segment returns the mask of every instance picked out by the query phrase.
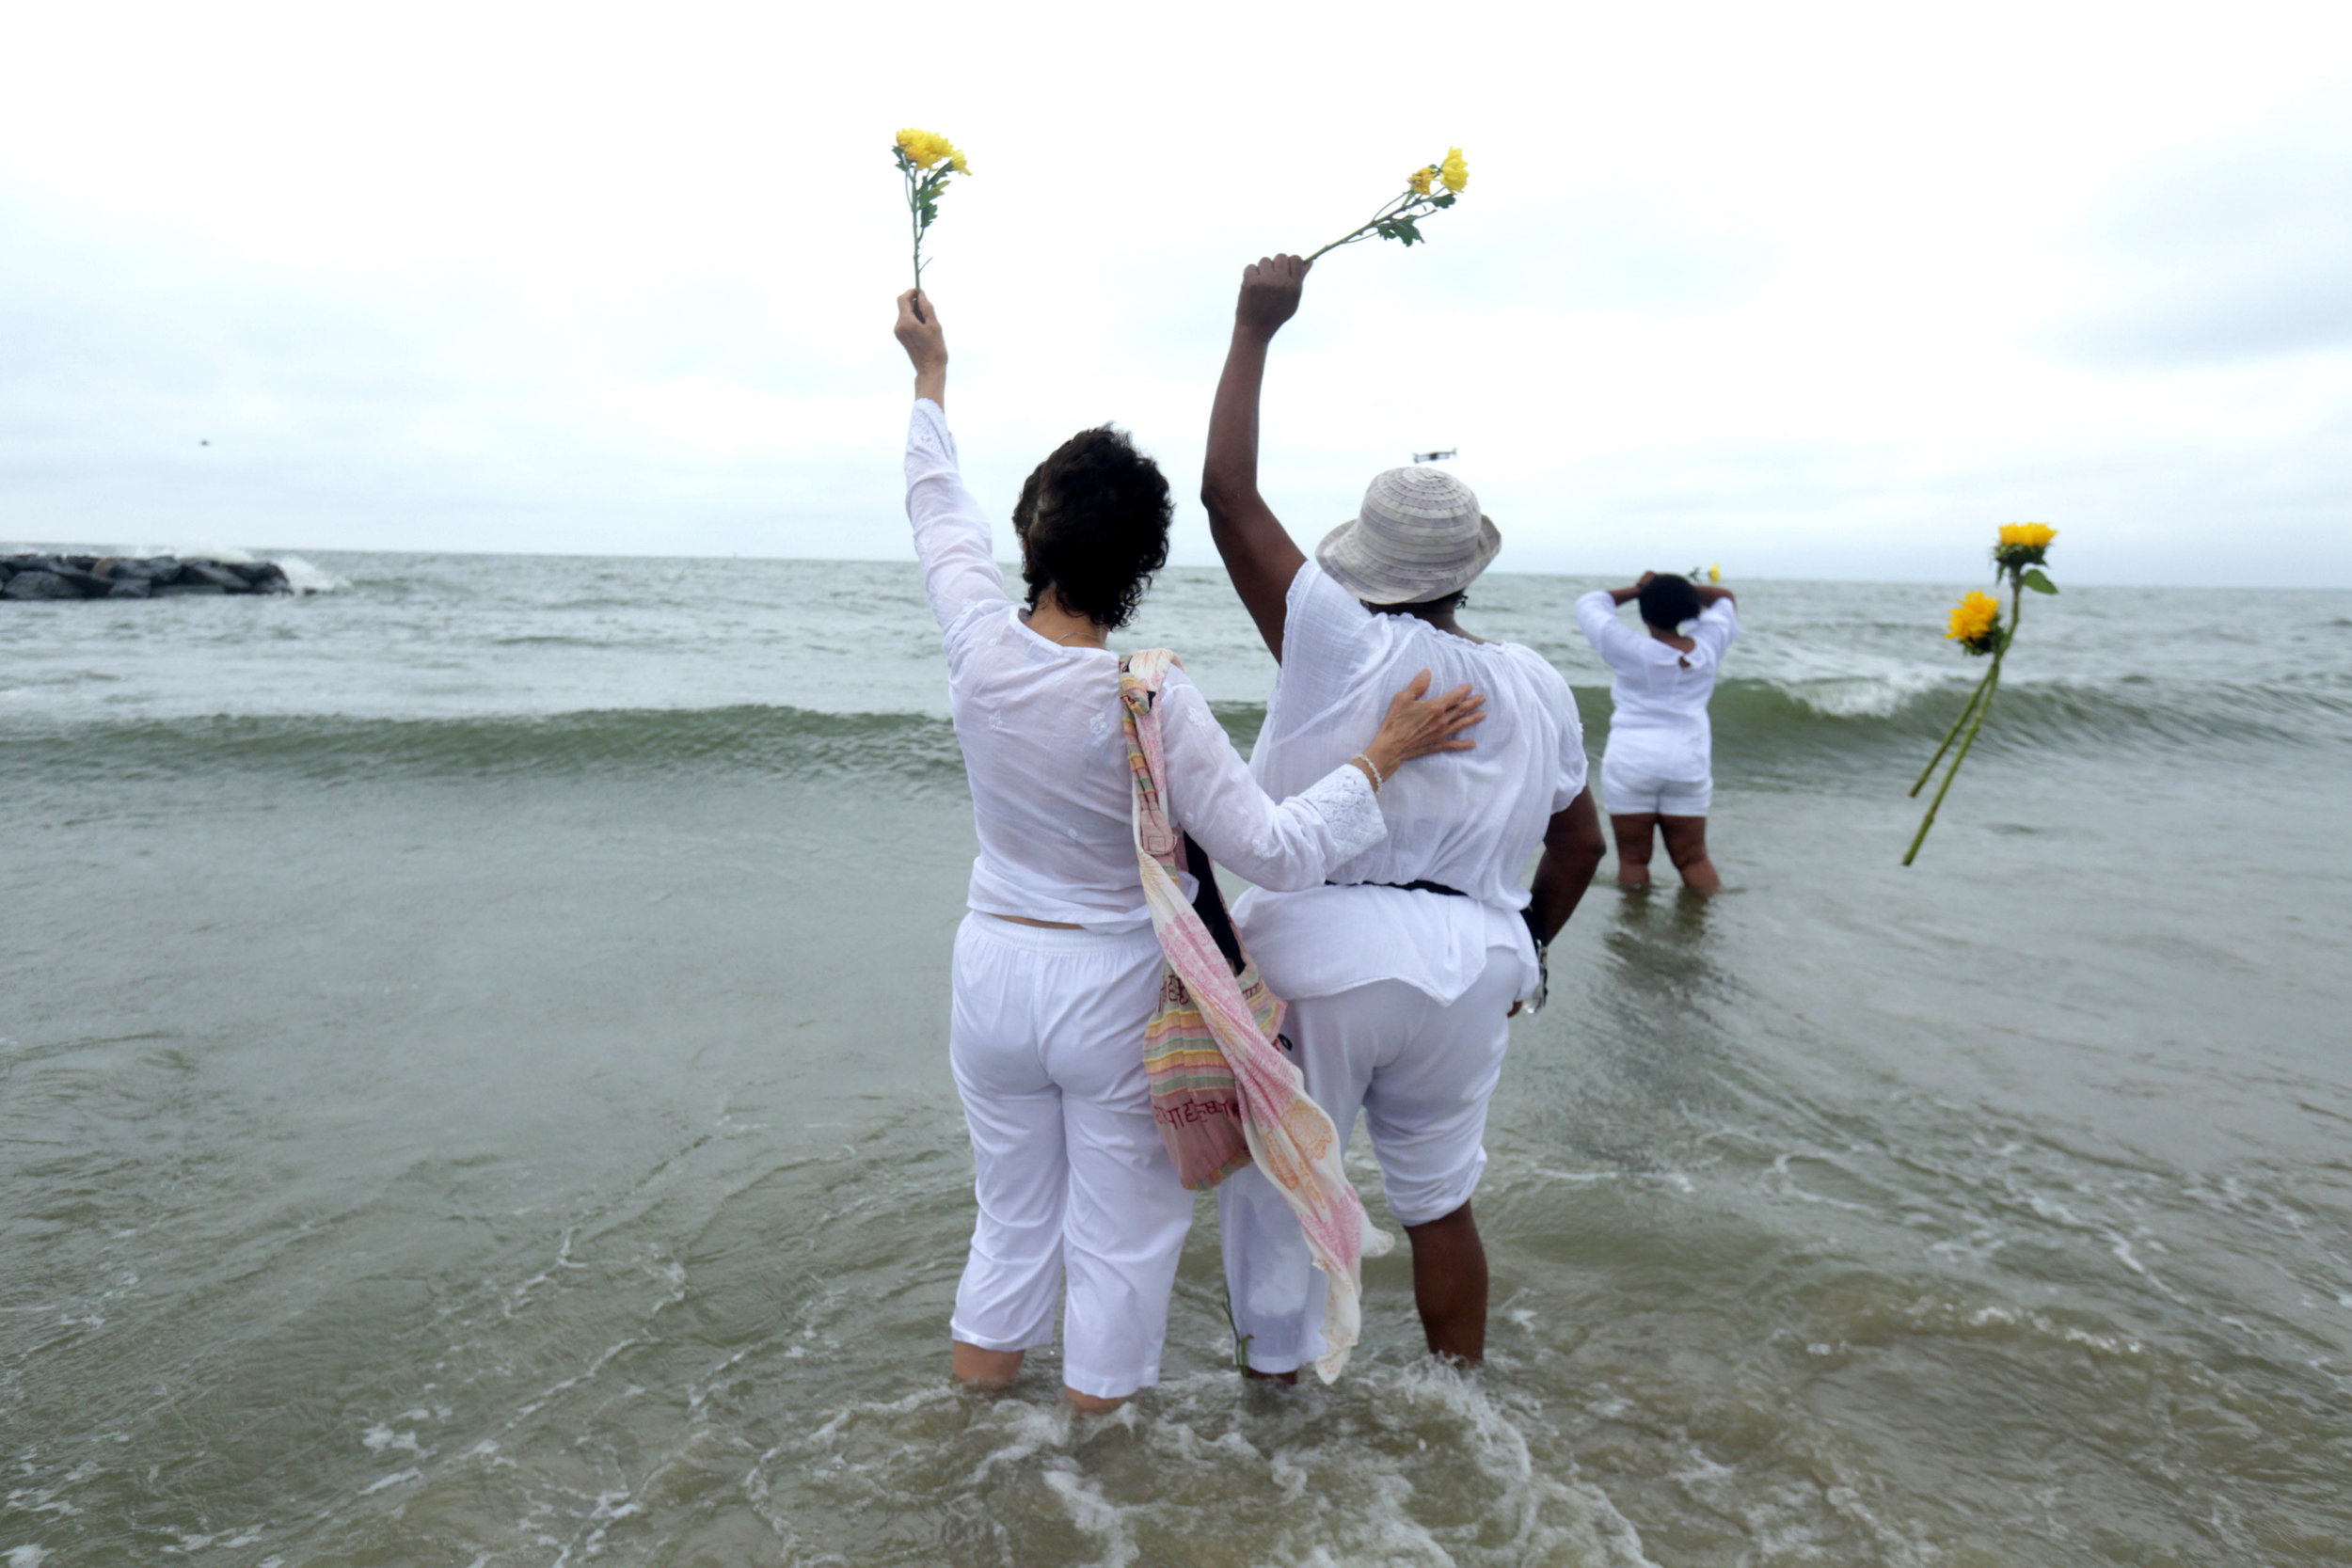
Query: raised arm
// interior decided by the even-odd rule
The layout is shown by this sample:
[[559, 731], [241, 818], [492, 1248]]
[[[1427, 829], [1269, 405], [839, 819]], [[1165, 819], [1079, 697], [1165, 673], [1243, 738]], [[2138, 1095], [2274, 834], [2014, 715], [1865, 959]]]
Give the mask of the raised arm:
[[1005, 600], [1002, 574], [993, 558], [989, 521], [961, 478], [956, 447], [943, 412], [947, 354], [937, 311], [926, 298], [922, 317], [914, 314], [914, 293], [900, 294], [895, 332], [917, 372], [905, 457], [906, 504], [928, 595], [943, 632], [977, 603]]
[[1732, 592], [1718, 585], [1707, 585], [1698, 587], [1702, 607], [1701, 614], [1692, 626], [1690, 634], [1698, 646], [1708, 651], [1710, 657], [1720, 658], [1739, 635], [1740, 629], [1736, 599]]
[[1736, 595], [1732, 590], [1716, 584], [1694, 584], [1694, 588], [1703, 610], [1719, 602], [1733, 602], [1736, 606]]
[[1625, 626], [1616, 613], [1617, 609], [1638, 594], [1639, 584], [1621, 589], [1590, 591], [1579, 598], [1576, 608], [1580, 627], [1601, 657], [1613, 665], [1628, 659], [1638, 659], [1645, 638]]
[[1308, 264], [1293, 255], [1267, 258], [1245, 269], [1232, 342], [1213, 404], [1201, 495], [1214, 540], [1237, 592], [1278, 663], [1281, 657], [1288, 592], [1306, 558], [1264, 501], [1257, 486], [1261, 393], [1268, 347], [1277, 331], [1297, 309]]

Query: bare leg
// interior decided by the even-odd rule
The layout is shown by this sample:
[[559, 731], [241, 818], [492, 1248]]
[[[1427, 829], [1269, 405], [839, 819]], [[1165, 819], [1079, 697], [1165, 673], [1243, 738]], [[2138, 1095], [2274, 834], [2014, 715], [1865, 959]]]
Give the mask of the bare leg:
[[1025, 1351], [992, 1351], [960, 1340], [953, 1342], [953, 1374], [959, 1383], [972, 1388], [991, 1391], [1004, 1388], [1015, 1381], [1023, 1366]]
[[1653, 845], [1653, 829], [1661, 820], [1655, 813], [1613, 815], [1610, 819], [1615, 839], [1619, 863], [1616, 880], [1622, 888], [1646, 888], [1652, 884], [1649, 867]]
[[1482, 1241], [1469, 1203], [1451, 1213], [1423, 1225], [1405, 1227], [1411, 1245], [1415, 1297], [1429, 1350], [1436, 1357], [1472, 1367], [1483, 1361], [1488, 1291], [1488, 1269]]
[[1087, 1414], [1108, 1414], [1120, 1408], [1132, 1396], [1103, 1398], [1083, 1393], [1075, 1389], [1065, 1386], [1064, 1395], [1066, 1402], [1079, 1412]]
[[1679, 873], [1685, 886], [1696, 892], [1713, 892], [1721, 887], [1721, 879], [1708, 857], [1706, 840], [1706, 818], [1702, 816], [1661, 816], [1658, 820], [1668, 855]]

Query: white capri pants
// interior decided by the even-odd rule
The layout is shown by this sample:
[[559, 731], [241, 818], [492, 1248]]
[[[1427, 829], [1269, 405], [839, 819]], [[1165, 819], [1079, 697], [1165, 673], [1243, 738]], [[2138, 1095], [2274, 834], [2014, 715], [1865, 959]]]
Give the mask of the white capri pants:
[[1711, 802], [1711, 776], [1694, 780], [1670, 780], [1626, 763], [1605, 752], [1600, 773], [1601, 791], [1606, 811], [1613, 816], [1651, 814], [1683, 816], [1706, 816]]
[[1156, 1383], [1178, 1259], [1194, 1208], [1156, 1130], [1142, 1063], [1144, 1032], [1159, 995], [1161, 947], [1152, 927], [1118, 934], [1027, 927], [973, 911], [959, 927], [954, 958], [950, 1057], [974, 1150], [978, 1214], [951, 1323], [953, 1338], [993, 1351], [1025, 1350], [1051, 1344], [1057, 1306], [1061, 1308], [1065, 1385], [1078, 1392], [1110, 1400]]
[[[1487, 1160], [1482, 1137], [1508, 1045], [1507, 1015], [1525, 975], [1516, 948], [1489, 947], [1483, 974], [1453, 1004], [1440, 1004], [1404, 981], [1382, 981], [1325, 997], [1295, 1001], [1284, 1022], [1311, 1097], [1331, 1116], [1344, 1148], [1361, 1109], [1382, 1170], [1388, 1204], [1399, 1223], [1413, 1227], [1441, 1218], [1469, 1203]], [[1221, 1242], [1235, 1331], [1247, 1338], [1248, 1364], [1255, 1371], [1293, 1371], [1324, 1354], [1321, 1327], [1325, 1291], [1297, 1222], [1276, 1188], [1252, 1165], [1230, 1177], [1218, 1189]]]

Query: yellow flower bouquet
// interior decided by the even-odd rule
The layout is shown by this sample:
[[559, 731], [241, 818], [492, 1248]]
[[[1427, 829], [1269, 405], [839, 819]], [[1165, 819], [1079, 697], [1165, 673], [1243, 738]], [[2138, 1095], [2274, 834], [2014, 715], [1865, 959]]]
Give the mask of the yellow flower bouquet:
[[1390, 200], [1363, 225], [1307, 256], [1310, 262], [1328, 251], [1371, 236], [1397, 240], [1406, 245], [1426, 241], [1417, 225], [1434, 212], [1452, 206], [1467, 184], [1469, 171], [1460, 148], [1450, 148], [1445, 159], [1409, 173], [1406, 190]]
[[1915, 799], [1957, 738], [1961, 743], [1901, 863], [1912, 864], [1960, 768], [1976, 740], [1998, 686], [2003, 658], [2013, 641], [2022, 612], [2022, 594], [2028, 589], [2049, 595], [2059, 591], [2042, 569], [2057, 530], [2043, 523], [2004, 524], [1992, 552], [1997, 589], [2005, 578], [2012, 594], [2006, 624], [1997, 595], [1972, 589], [1948, 612], [1945, 636], [1971, 657], [1990, 657], [1991, 663], [1910, 792]]
[[[913, 128], [898, 130], [891, 150], [904, 180], [913, 233], [913, 255], [915, 291], [921, 291], [923, 263], [922, 245], [925, 232], [937, 216], [937, 199], [952, 175], [969, 174], [965, 157], [945, 135]], [[918, 300], [914, 309], [919, 320], [923, 312]]]

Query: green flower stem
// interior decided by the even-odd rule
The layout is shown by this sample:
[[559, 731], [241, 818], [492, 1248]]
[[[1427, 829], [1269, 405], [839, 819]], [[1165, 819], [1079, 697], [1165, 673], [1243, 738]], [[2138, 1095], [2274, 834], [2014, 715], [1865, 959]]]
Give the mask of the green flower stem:
[[1976, 705], [1975, 716], [1967, 734], [1944, 778], [1901, 863], [1905, 866], [1911, 865], [1934, 821], [1943, 800], [1980, 730], [1985, 715], [1989, 712], [1999, 675], [2001, 655], [1996, 653], [1993, 667], [1982, 689], [1984, 700]]
[[[944, 187], [944, 182], [952, 166], [943, 163], [929, 173], [920, 172], [901, 152], [899, 165], [905, 182], [910, 212], [914, 288], [918, 294], [921, 291], [923, 263], [921, 245], [928, 225], [923, 216], [923, 205], [926, 198], [936, 198]], [[914, 307], [917, 320], [924, 319], [919, 299]]]
[[2012, 585], [2012, 614], [1998, 649], [1994, 653], [1992, 667], [1979, 688], [1982, 700], [1972, 703], [1975, 710], [1966, 735], [1900, 863], [1911, 865], [1933, 823], [1944, 799], [1978, 736], [1996, 692], [2003, 661], [2008, 648], [2012, 645], [2022, 613], [2023, 577], [2017, 568], [2010, 569]]
[[1408, 189], [1397, 198], [1391, 198], [1369, 220], [1340, 239], [1327, 245], [1303, 259], [1309, 263], [1328, 251], [1358, 241], [1371, 233], [1383, 221], [1404, 214], [1416, 205], [1432, 199], [1437, 192], [1422, 195]]
[[[1310, 254], [1304, 261], [1309, 263], [1328, 251], [1360, 239], [1375, 229], [1377, 224], [1402, 209], [1399, 204], [1401, 198], [1385, 204], [1372, 218], [1353, 231]], [[1408, 191], [1404, 196], [1408, 198], [1413, 194]]]
[[922, 263], [920, 245], [923, 232], [914, 172], [911, 164], [902, 164], [902, 170], [906, 182], [911, 223], [914, 289], [918, 297], [914, 304], [916, 318], [921, 319], [920, 300]]
[[1993, 675], [1989, 669], [1986, 676], [1982, 677], [1953, 721], [1942, 742], [1909, 792], [1911, 797], [1916, 797], [1952, 744], [1984, 695]]

